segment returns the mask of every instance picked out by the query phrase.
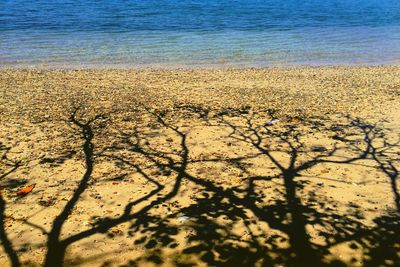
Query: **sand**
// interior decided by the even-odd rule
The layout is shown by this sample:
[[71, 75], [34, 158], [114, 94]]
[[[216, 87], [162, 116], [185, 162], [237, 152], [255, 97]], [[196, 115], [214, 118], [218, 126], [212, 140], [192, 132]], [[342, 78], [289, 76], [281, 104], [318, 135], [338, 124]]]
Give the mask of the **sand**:
[[[400, 266], [400, 201], [398, 180], [400, 164], [400, 67], [330, 67], [326, 68], [286, 68], [223, 70], [51, 70], [43, 71], [6, 69], [0, 70], [0, 139], [1, 237], [0, 265], [57, 266], [171, 266]], [[22, 196], [16, 193], [33, 184], [33, 190]]]

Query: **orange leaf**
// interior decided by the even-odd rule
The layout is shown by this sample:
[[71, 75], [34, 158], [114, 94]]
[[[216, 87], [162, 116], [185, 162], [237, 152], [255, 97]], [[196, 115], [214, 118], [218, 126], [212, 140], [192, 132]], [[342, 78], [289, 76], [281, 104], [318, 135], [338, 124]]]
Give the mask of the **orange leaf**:
[[19, 196], [24, 196], [29, 193], [34, 189], [35, 185], [34, 183], [33, 185], [31, 185], [16, 192], [16, 195]]

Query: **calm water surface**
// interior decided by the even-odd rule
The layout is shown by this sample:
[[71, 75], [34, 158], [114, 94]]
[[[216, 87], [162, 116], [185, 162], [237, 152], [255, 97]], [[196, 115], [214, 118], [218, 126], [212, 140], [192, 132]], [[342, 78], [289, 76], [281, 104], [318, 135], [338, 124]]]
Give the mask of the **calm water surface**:
[[45, 0], [28, 1], [16, 0], [0, 0], [0, 67], [20, 66], [25, 67], [212, 67], [249, 67], [303, 65], [367, 65], [400, 64], [400, 0], [394, 0], [237, 0], [204, 0], [200, 1], [178, 0], [106, 0], [102, 1], [86, 0], [77, 1]]

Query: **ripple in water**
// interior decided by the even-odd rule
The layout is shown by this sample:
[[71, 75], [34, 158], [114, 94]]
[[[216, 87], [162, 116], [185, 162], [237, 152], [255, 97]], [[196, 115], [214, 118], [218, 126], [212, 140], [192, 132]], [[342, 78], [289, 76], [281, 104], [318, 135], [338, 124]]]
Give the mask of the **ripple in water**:
[[97, 1], [26, 1], [0, 1], [0, 66], [75, 67], [217, 67], [225, 66], [248, 67], [303, 65], [333, 65], [344, 64], [367, 65], [400, 64], [400, 0], [330, 0], [324, 1], [310, 0], [304, 1], [290, 0], [282, 1], [278, 0], [264, 1], [250, 0], [228, 1], [190, 1], [186, 0], [142, 1], [125, 1], [119, 0]]

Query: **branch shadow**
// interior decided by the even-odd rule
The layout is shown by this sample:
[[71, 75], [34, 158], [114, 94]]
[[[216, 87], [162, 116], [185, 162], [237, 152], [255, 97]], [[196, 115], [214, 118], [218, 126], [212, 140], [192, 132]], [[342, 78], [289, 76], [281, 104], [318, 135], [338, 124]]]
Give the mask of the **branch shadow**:
[[[5, 210], [6, 212], [6, 202], [2, 194], [2, 188], [0, 188], [0, 240], [4, 248], [5, 252], [9, 258], [12, 266], [15, 267], [21, 266], [21, 264], [17, 254], [13, 247], [12, 243], [9, 239], [7, 235], [5, 227], [6, 217]], [[3, 172], [0, 176], [0, 182], [2, 182], [2, 187], [9, 187], [15, 185], [15, 180], [11, 180], [14, 182], [4, 184], [3, 181], [8, 175], [16, 171], [20, 166], [20, 161], [15, 161], [8, 159], [7, 152], [11, 149], [1, 144], [0, 149], [2, 156], [2, 163], [8, 167], [9, 169]], [[21, 184], [20, 181], [16, 183]]]

